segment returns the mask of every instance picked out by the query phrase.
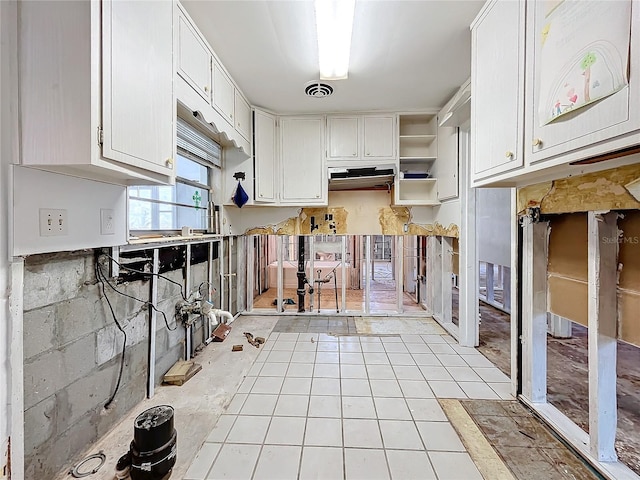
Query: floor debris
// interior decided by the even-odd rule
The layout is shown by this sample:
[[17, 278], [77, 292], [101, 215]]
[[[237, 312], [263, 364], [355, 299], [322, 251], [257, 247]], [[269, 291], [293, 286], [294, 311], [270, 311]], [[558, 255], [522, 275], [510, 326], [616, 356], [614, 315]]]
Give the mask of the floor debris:
[[164, 376], [163, 381], [166, 384], [176, 385], [181, 386], [203, 368], [202, 366], [192, 361], [178, 360]]

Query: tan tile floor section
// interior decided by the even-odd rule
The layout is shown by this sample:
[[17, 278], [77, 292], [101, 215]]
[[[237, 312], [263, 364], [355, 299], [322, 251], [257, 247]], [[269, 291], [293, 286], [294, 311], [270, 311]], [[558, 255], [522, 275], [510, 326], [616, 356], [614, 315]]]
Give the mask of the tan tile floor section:
[[483, 478], [438, 403], [439, 398], [511, 399], [509, 379], [475, 349], [460, 347], [449, 335], [331, 336], [320, 333], [272, 333], [226, 411], [220, 418], [187, 472], [185, 480], [223, 479], [307, 479], [348, 480], [401, 479], [475, 480]]

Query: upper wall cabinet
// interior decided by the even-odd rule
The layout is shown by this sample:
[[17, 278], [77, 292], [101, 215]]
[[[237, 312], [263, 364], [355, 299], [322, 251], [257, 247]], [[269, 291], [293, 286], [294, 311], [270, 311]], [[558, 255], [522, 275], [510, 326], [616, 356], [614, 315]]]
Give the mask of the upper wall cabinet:
[[261, 203], [274, 203], [278, 200], [277, 191], [277, 175], [278, 169], [276, 125], [276, 118], [272, 115], [256, 109], [254, 112], [254, 143], [253, 141], [254, 153], [255, 183], [255, 201]]
[[174, 175], [175, 102], [173, 92], [173, 3], [164, 1], [140, 2], [93, 2], [23, 2], [19, 15], [19, 56], [22, 164], [96, 180], [119, 184], [170, 183]]
[[364, 160], [384, 160], [391, 161], [395, 159], [396, 152], [395, 148], [396, 120], [394, 115], [359, 115], [347, 116], [342, 115], [338, 116], [328, 116], [327, 121], [327, 159], [331, 162], [335, 161]]
[[474, 181], [519, 168], [524, 165], [522, 146], [524, 75], [524, 49], [525, 7], [524, 2], [515, 2], [507, 0], [495, 0], [487, 3], [472, 25], [472, 64], [471, 87], [473, 98], [471, 104], [471, 174]]
[[213, 88], [213, 106], [231, 125], [235, 125], [234, 120], [235, 90], [232, 82], [218, 63], [214, 61], [212, 70]]
[[[203, 121], [214, 125], [216, 131], [221, 132], [217, 140], [225, 147], [240, 148], [247, 159], [251, 154], [252, 126], [251, 107], [215, 55], [197, 27], [182, 6], [178, 3], [178, 17], [175, 25], [177, 58], [176, 99], [188, 111], [198, 111]], [[240, 160], [243, 155], [232, 155]]]
[[177, 33], [178, 37], [177, 62], [178, 74], [188, 82], [204, 99], [208, 100], [211, 96], [211, 55], [208, 49], [192, 26], [184, 16], [180, 15], [178, 19], [178, 24]]
[[525, 157], [529, 165], [533, 166], [540, 162], [547, 166], [596, 156], [640, 143], [640, 1], [628, 1], [612, 3], [606, 1], [594, 2], [563, 2], [549, 13], [545, 2], [529, 1], [527, 5], [528, 25], [526, 51], [528, 70], [527, 75]]
[[394, 116], [363, 116], [363, 156], [367, 159], [372, 158], [395, 159], [395, 130], [396, 122]]
[[251, 107], [238, 91], [235, 89], [234, 98], [235, 128], [242, 136], [248, 140], [251, 138], [251, 123], [252, 125]]
[[328, 185], [324, 159], [324, 129], [325, 121], [324, 117], [307, 116], [309, 117], [280, 117], [279, 123], [280, 137], [280, 170], [281, 174], [280, 191], [280, 204], [299, 205], [319, 204], [326, 205], [328, 200]]
[[[548, 2], [531, 1], [489, 0], [472, 25], [472, 178], [474, 186], [524, 185], [568, 176], [617, 166], [632, 161], [616, 153], [640, 145], [640, 0], [629, 0], [612, 3], [607, 1], [577, 2], [558, 2], [550, 10]], [[609, 162], [596, 162], [605, 155]]]
[[344, 159], [351, 160], [357, 160], [361, 155], [361, 148], [360, 119], [358, 116], [332, 116], [327, 118], [328, 148], [327, 156], [328, 160]]

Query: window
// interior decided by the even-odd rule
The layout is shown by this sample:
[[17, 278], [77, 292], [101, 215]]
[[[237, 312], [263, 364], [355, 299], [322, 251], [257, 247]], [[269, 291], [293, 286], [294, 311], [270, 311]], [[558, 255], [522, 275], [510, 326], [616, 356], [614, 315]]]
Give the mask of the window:
[[177, 141], [176, 180], [175, 185], [159, 186], [132, 186], [128, 188], [129, 204], [129, 231], [134, 232], [157, 231], [176, 231], [185, 226], [204, 232], [211, 232], [215, 230], [213, 222], [213, 211], [221, 179], [221, 146], [180, 118], [177, 118]]

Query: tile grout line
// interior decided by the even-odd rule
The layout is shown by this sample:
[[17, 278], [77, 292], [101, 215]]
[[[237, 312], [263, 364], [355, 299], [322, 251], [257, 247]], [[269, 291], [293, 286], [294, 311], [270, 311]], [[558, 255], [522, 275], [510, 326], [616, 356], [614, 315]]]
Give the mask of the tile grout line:
[[[412, 414], [405, 396], [403, 391], [403, 398], [409, 410], [414, 427], [418, 434], [418, 436], [426, 454], [427, 459], [436, 479], [437, 480], [439, 476], [429, 454], [429, 452], [427, 448], [421, 433], [417, 426], [416, 420]], [[425, 340], [421, 337], [420, 337], [427, 346], [428, 346]], [[429, 384], [425, 377], [425, 383], [426, 381], [428, 386]], [[403, 344], [407, 347], [403, 339]], [[420, 370], [420, 371], [422, 375], [422, 371]], [[434, 397], [435, 399], [435, 392]], [[395, 376], [395, 370], [394, 373]]]

